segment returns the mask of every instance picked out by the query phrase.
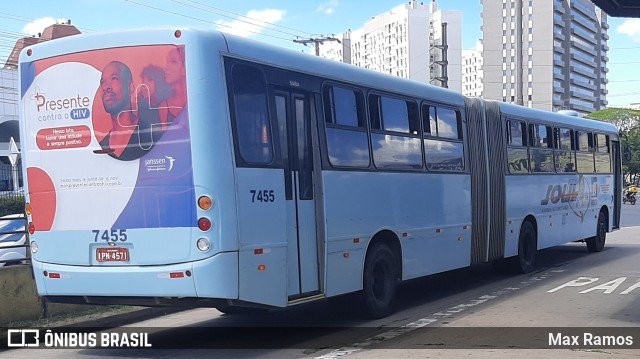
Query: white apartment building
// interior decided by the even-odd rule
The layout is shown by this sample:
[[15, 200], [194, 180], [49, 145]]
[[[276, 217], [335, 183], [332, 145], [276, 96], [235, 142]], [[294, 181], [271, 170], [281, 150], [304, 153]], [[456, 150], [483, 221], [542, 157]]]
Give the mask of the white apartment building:
[[462, 94], [469, 97], [483, 97], [483, 61], [482, 44], [478, 43], [477, 47], [473, 49], [463, 50], [462, 57]]
[[460, 11], [439, 11], [435, 1], [426, 4], [414, 0], [398, 6], [385, 13], [375, 16], [360, 28], [355, 30], [348, 30], [339, 36], [341, 41], [328, 41], [320, 44], [320, 56], [373, 70], [461, 91], [462, 87], [462, 20]]
[[585, 114], [604, 108], [607, 104], [607, 50], [608, 31], [607, 15], [588, 0], [482, 0], [483, 10], [483, 41], [484, 83], [483, 96], [488, 99], [517, 103], [536, 108], [553, 111], [565, 109]]

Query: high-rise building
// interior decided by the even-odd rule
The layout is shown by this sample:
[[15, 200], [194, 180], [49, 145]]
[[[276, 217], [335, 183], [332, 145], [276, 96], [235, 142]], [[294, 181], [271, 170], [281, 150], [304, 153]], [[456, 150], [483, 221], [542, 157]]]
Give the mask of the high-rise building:
[[348, 30], [339, 37], [341, 41], [328, 41], [320, 44], [320, 56], [373, 70], [461, 91], [462, 55], [462, 27], [461, 12], [437, 10], [437, 3], [433, 1], [427, 4], [413, 0], [374, 17], [357, 30]]
[[462, 94], [469, 97], [483, 97], [483, 59], [482, 44], [478, 43], [475, 49], [462, 50]]
[[574, 110], [583, 115], [603, 108], [607, 105], [606, 97], [607, 71], [608, 31], [607, 15], [588, 0], [481, 0], [483, 7], [482, 13], [484, 82], [483, 97], [490, 99], [516, 103], [531, 107], [554, 111], [565, 109]]

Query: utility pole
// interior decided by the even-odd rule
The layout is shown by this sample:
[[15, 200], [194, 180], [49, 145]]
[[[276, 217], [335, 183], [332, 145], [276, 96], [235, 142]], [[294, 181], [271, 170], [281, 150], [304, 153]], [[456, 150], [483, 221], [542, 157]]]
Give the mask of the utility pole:
[[338, 43], [342, 43], [339, 39], [332, 37], [317, 37], [319, 38], [299, 39], [293, 39], [293, 42], [302, 44], [306, 46], [311, 43], [315, 44], [315, 55], [319, 57], [319, 45], [325, 42], [326, 41], [337, 41]]

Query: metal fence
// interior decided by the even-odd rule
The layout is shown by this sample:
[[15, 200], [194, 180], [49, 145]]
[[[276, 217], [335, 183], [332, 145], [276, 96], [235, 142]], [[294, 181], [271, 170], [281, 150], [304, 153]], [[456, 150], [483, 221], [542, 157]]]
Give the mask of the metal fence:
[[17, 164], [15, 167], [8, 163], [0, 162], [0, 192], [5, 191], [15, 191], [22, 188], [23, 176], [22, 171], [22, 167], [19, 160]]
[[0, 217], [0, 269], [5, 266], [9, 265], [26, 264], [30, 264], [30, 253], [27, 229], [27, 222], [25, 214], [15, 214]]

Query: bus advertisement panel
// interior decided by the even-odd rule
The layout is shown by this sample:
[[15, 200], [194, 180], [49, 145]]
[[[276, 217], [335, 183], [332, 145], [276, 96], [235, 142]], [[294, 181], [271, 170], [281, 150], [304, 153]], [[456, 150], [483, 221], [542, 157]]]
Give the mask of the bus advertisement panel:
[[119, 231], [111, 239], [111, 229], [189, 227], [195, 222], [193, 181], [188, 117], [186, 109], [186, 83], [183, 46], [159, 45], [96, 50], [38, 60], [22, 66], [23, 105], [26, 133], [23, 149], [27, 163], [29, 193], [33, 210], [33, 222], [37, 231], [93, 230], [98, 239], [123, 240]]

